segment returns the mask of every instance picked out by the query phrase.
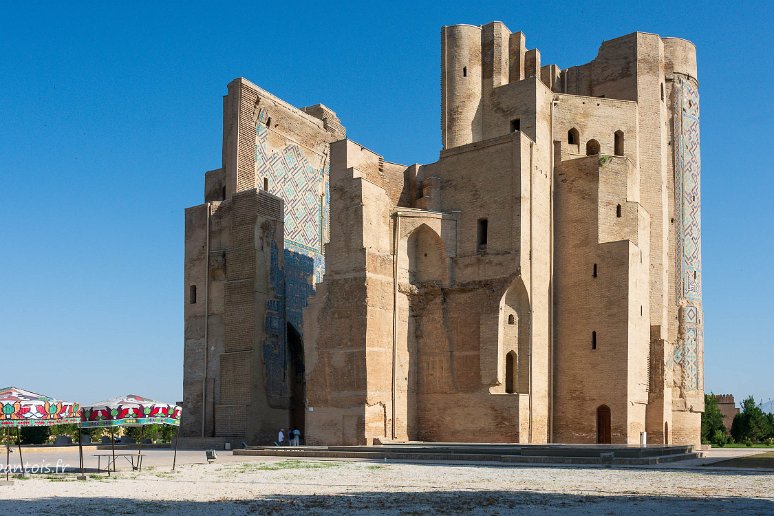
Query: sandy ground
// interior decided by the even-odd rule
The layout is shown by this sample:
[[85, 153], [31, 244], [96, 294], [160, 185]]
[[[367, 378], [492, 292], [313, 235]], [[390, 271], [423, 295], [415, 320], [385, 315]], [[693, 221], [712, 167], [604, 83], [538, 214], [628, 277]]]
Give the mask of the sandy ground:
[[[631, 468], [461, 465], [457, 464], [303, 460], [232, 456], [229, 452], [220, 452], [217, 462], [207, 465], [203, 452], [179, 452], [177, 471], [171, 472], [171, 451], [153, 450], [148, 452], [143, 472], [132, 471], [127, 462], [112, 476], [89, 471], [86, 481], [79, 481], [73, 473], [37, 473], [0, 488], [0, 513], [49, 514], [104, 512], [123, 514], [210, 514], [285, 513], [302, 511], [306, 514], [341, 513], [415, 514], [468, 512], [482, 514], [502, 514], [519, 512], [591, 514], [650, 513], [731, 513], [774, 514], [774, 472], [764, 471], [714, 469], [705, 467]], [[77, 460], [77, 448], [60, 451], [29, 451], [24, 458], [30, 464], [55, 463], [57, 458]], [[88, 450], [86, 466], [91, 469], [96, 465], [89, 456], [95, 450]], [[717, 460], [729, 458], [726, 451]]]

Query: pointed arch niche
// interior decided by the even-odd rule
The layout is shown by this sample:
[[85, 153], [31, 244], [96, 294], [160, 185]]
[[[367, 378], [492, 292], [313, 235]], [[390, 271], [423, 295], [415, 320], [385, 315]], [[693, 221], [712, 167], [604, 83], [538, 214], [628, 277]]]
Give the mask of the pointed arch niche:
[[521, 278], [517, 276], [511, 284], [501, 299], [500, 308], [498, 377], [505, 393], [518, 393], [525, 394], [529, 392], [529, 379], [530, 313], [528, 294]]
[[[428, 400], [427, 395], [439, 392], [450, 392], [454, 385], [452, 357], [445, 333], [437, 331], [438, 318], [433, 315], [440, 312], [441, 290], [448, 285], [449, 256], [440, 233], [442, 225], [439, 219], [418, 223], [407, 216], [402, 222], [401, 231], [402, 239], [398, 241], [397, 282], [394, 319], [397, 361], [393, 367], [396, 400], [395, 413], [396, 436], [412, 440], [428, 440], [432, 435], [429, 428], [421, 427], [420, 422], [424, 417], [437, 418], [441, 409]], [[408, 296], [409, 291], [427, 295]]]
[[436, 282], [442, 285], [446, 284], [448, 275], [448, 266], [444, 243], [438, 234], [426, 224], [421, 224], [408, 236], [406, 248], [408, 256], [408, 281], [413, 284], [420, 284], [430, 282]]

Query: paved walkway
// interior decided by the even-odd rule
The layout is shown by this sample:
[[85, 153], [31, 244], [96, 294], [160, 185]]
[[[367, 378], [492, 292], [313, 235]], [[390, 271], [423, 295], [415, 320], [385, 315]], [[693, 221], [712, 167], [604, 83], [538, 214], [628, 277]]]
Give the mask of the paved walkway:
[[[66, 465], [69, 471], [76, 472], [79, 466], [78, 446], [66, 447], [42, 447], [22, 448], [25, 463], [28, 467], [41, 469], [47, 466], [52, 469], [58, 464]], [[739, 457], [743, 457], [772, 450], [763, 448], [721, 448], [704, 451], [704, 458], [687, 460], [650, 466], [626, 466], [624, 467], [651, 469], [682, 469], [711, 468], [712, 464]], [[143, 449], [143, 465], [161, 468], [172, 467], [173, 451], [168, 449]], [[234, 456], [231, 451], [216, 451], [218, 463], [238, 463], [277, 462], [287, 459], [280, 457]], [[207, 464], [205, 451], [178, 450], [176, 465]], [[88, 471], [96, 471], [97, 459], [93, 454], [109, 454], [111, 450], [97, 450], [95, 446], [84, 446], [84, 468]], [[470, 464], [496, 467], [501, 465], [483, 461], [478, 463], [447, 461], [407, 461], [393, 460], [392, 463], [445, 464]], [[12, 471], [19, 471], [18, 449], [13, 447], [10, 462]], [[117, 470], [130, 471], [131, 465], [120, 459], [117, 463]], [[508, 464], [507, 467], [546, 467], [546, 465]], [[340, 462], [372, 462], [359, 459], [334, 459]], [[116, 453], [137, 453], [137, 450], [116, 449]], [[321, 461], [327, 459], [297, 459], [302, 460]], [[4, 457], [0, 456], [0, 464], [5, 465]], [[574, 467], [559, 465], [549, 465], [553, 467]], [[104, 468], [104, 458], [102, 462]]]
[[[197, 514], [201, 515], [299, 512], [305, 514], [425, 514], [450, 513], [499, 514], [526, 512], [542, 514], [712, 514], [722, 512], [741, 514], [774, 514], [774, 473], [745, 470], [727, 471], [696, 465], [692, 467], [672, 465], [628, 467], [530, 465], [418, 463], [329, 460], [285, 460], [274, 457], [239, 457], [221, 451], [215, 464], [207, 464], [203, 452], [181, 451], [176, 472], [171, 472], [171, 450], [148, 450], [142, 473], [123, 468], [109, 479], [105, 474], [89, 474], [87, 481], [78, 481], [75, 474], [35, 474], [0, 488], [0, 513], [31, 514], [76, 514], [114, 512], [132, 514]], [[77, 464], [77, 448], [33, 450], [24, 457], [28, 463], [61, 460]], [[722, 451], [711, 457], [723, 459], [752, 450]]]

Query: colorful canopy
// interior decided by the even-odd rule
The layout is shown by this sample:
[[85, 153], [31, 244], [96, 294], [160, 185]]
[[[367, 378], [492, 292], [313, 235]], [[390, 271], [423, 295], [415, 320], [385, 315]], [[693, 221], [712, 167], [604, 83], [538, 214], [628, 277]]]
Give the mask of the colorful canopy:
[[0, 427], [50, 426], [54, 425], [80, 423], [79, 404], [72, 402], [63, 401], [29, 391], [13, 387], [0, 389]]
[[181, 407], [135, 395], [127, 395], [83, 407], [81, 422], [83, 428], [107, 427], [116, 426], [133, 426], [153, 424], [164, 424], [180, 426]]

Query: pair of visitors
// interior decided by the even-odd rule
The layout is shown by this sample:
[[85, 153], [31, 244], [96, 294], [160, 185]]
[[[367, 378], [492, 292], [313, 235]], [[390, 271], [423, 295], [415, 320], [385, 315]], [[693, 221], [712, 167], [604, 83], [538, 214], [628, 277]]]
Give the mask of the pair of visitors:
[[299, 446], [300, 444], [301, 432], [298, 428], [294, 428], [294, 429], [290, 431], [290, 445], [293, 446]]

